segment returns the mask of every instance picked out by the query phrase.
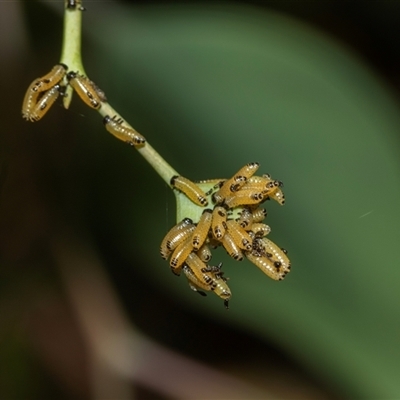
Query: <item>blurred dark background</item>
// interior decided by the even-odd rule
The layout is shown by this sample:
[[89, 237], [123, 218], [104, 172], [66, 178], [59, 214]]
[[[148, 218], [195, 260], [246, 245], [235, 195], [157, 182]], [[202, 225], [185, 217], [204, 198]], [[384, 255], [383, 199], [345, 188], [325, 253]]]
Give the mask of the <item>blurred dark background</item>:
[[[196, 180], [228, 175], [254, 158], [285, 183], [290, 206], [270, 208], [273, 237], [294, 255], [293, 267], [297, 271], [278, 287], [248, 265], [226, 267], [235, 292], [228, 313], [211, 293], [205, 300], [190, 292], [183, 279], [172, 276], [158, 255], [159, 241], [174, 222], [175, 197], [139, 155], [105, 134], [99, 116], [74, 99], [68, 113], [56, 104], [43, 121], [31, 125], [19, 117], [25, 88], [58, 62], [62, 37], [62, 3], [27, 1], [0, 4], [1, 55], [0, 78], [3, 95], [1, 103], [0, 249], [0, 398], [136, 398], [140, 399], [211, 398], [205, 387], [214, 388], [213, 398], [230, 398], [227, 385], [241, 398], [318, 399], [396, 397], [398, 384], [386, 374], [387, 382], [362, 366], [379, 361], [395, 372], [397, 364], [385, 356], [389, 350], [356, 348], [350, 339], [341, 359], [338, 355], [343, 331], [381, 344], [389, 331], [386, 345], [395, 350], [399, 333], [397, 263], [384, 246], [395, 242], [398, 232], [381, 221], [397, 222], [398, 168], [399, 26], [400, 3], [396, 1], [252, 1], [211, 3], [180, 1], [85, 2], [83, 60], [89, 76], [105, 90], [111, 102], [177, 170]], [[330, 103], [327, 89], [327, 112], [341, 104], [345, 110], [368, 100], [368, 105], [357, 110], [357, 117], [372, 129], [363, 143], [356, 137], [354, 147], [346, 131], [338, 140], [338, 151], [325, 136], [300, 136], [309, 129], [312, 133], [316, 122], [302, 114], [293, 122], [293, 132], [279, 142], [280, 123], [279, 112], [296, 119], [296, 94], [314, 91], [305, 78], [304, 89], [287, 89], [291, 100], [279, 99], [282, 106], [268, 117], [271, 138], [253, 136], [246, 142], [240, 126], [259, 133], [264, 123], [256, 88], [245, 109], [225, 87], [217, 88], [224, 74], [213, 76], [216, 66], [230, 73], [205, 45], [216, 28], [231, 18], [245, 23], [223, 33], [240, 35], [253, 24], [262, 32], [262, 21], [282, 39], [282, 49], [309, 45], [310, 57], [323, 60], [309, 75], [341, 93], [337, 104]], [[378, 192], [388, 216], [380, 216], [375, 226], [357, 227], [362, 235], [372, 231], [371, 243], [347, 230], [348, 206], [355, 206]], [[257, 31], [248, 34], [233, 52], [239, 66], [228, 86], [252, 87], [251, 75], [259, 73], [247, 52]], [[320, 152], [324, 160], [324, 143], [335, 161], [343, 157], [343, 165], [307, 164], [316, 175], [301, 185], [293, 176], [298, 160]], [[332, 326], [315, 317], [316, 325], [309, 324], [315, 309], [300, 306], [304, 297], [332, 322]], [[196, 25], [210, 21], [210, 36], [203, 42], [201, 30], [191, 37], [190, 24]], [[293, 82], [278, 64], [275, 82]], [[364, 263], [370, 253], [381, 253], [382, 265]], [[266, 57], [281, 57], [280, 46], [272, 47], [265, 50]], [[376, 210], [376, 203], [366, 203], [357, 216]], [[373, 128], [382, 142], [382, 153], [373, 144]], [[340, 230], [328, 229], [334, 219], [340, 219]], [[220, 250], [213, 257], [232, 264]], [[208, 97], [222, 108], [207, 109]], [[335, 81], [329, 67], [346, 79]], [[264, 52], [261, 38], [253, 54]], [[175, 54], [177, 64], [169, 63], [168, 54]], [[385, 275], [393, 286], [387, 286], [380, 275]], [[370, 172], [368, 162], [379, 167]], [[338, 325], [338, 335], [328, 327]], [[187, 357], [187, 364], [179, 359], [181, 353]], [[368, 309], [367, 297], [375, 305]], [[239, 128], [236, 134], [228, 121]], [[206, 369], [196, 373], [198, 364]], [[379, 168], [393, 167], [390, 173]], [[324, 186], [319, 180], [334, 182]], [[227, 40], [227, 53], [233, 45]]]

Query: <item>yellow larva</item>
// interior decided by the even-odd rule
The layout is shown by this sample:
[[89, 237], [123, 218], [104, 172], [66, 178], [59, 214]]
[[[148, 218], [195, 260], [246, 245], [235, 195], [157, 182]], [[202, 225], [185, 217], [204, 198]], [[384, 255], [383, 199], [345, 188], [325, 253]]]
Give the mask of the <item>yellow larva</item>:
[[264, 176], [263, 177], [257, 176], [251, 176], [246, 182], [244, 186], [243, 184], [243, 190], [251, 189], [257, 191], [261, 191], [267, 188], [267, 186], [271, 181], [271, 179], [269, 179]]
[[32, 112], [36, 105], [40, 92], [34, 91], [29, 88], [27, 89], [23, 102], [22, 109], [22, 115], [24, 119], [28, 120], [33, 122], [37, 120], [37, 119], [32, 118]]
[[265, 256], [257, 256], [250, 252], [251, 253], [246, 253], [246, 257], [254, 264], [261, 269], [261, 271], [265, 273], [266, 275], [275, 280], [283, 280], [286, 274], [287, 273], [283, 273], [280, 269], [280, 267], [277, 263], [278, 267], [275, 264], [275, 262]]
[[65, 64], [60, 63], [54, 66], [50, 72], [44, 76], [40, 78], [35, 79], [31, 84], [28, 89], [28, 91], [38, 92], [42, 92], [50, 89], [61, 81], [64, 77], [68, 68]]
[[279, 188], [281, 187], [277, 187], [275, 191], [271, 194], [268, 195], [270, 198], [276, 201], [281, 205], [284, 205], [285, 203], [285, 197], [283, 191]]
[[284, 205], [285, 201], [285, 197], [283, 192], [281, 188], [283, 186], [282, 182], [276, 180], [268, 183], [266, 189], [262, 191], [262, 192], [264, 199], [266, 199], [270, 198], [276, 201], [281, 205]]
[[181, 243], [188, 238], [193, 231], [194, 231], [195, 227], [192, 220], [188, 218], [186, 218], [172, 228], [165, 236], [162, 242], [160, 247], [160, 251], [162, 258], [167, 259], [170, 253]]
[[231, 178], [227, 180], [223, 183], [221, 187], [213, 196], [213, 200], [216, 204], [220, 204], [227, 197], [232, 195], [236, 192], [246, 183], [247, 179], [253, 175], [257, 170], [260, 163], [254, 162], [247, 164], [243, 167]]
[[211, 279], [210, 283], [206, 283], [202, 280], [199, 280], [193, 270], [185, 263], [182, 269], [186, 277], [187, 277], [190, 288], [195, 291], [204, 296], [207, 295], [199, 289], [207, 291], [214, 291], [215, 294], [224, 300], [224, 304], [225, 308], [229, 309], [229, 300], [231, 297], [231, 292], [226, 282], [226, 279], [222, 277], [222, 272], [220, 271], [222, 263], [220, 263], [218, 267], [207, 267], [207, 273]]
[[178, 245], [173, 252], [171, 258], [170, 262], [170, 266], [174, 273], [180, 268], [185, 261], [186, 259], [192, 251], [193, 250], [191, 238], [190, 237]]
[[287, 255], [287, 251], [283, 249], [278, 246], [273, 242], [270, 240], [266, 238], [261, 238], [263, 239], [255, 239], [262, 244], [259, 246], [262, 247], [264, 252], [267, 254], [270, 253], [272, 254], [271, 258], [276, 261], [280, 262], [281, 264], [282, 269], [287, 271], [288, 272], [289, 272], [291, 264], [289, 259]]
[[125, 142], [131, 145], [137, 146], [142, 145], [146, 142], [146, 139], [139, 133], [135, 130], [122, 125], [124, 121], [120, 117], [118, 120], [116, 116], [112, 117], [108, 116], [104, 116], [103, 122], [105, 126], [106, 130], [112, 134], [120, 140]]
[[212, 287], [208, 284], [198, 279], [192, 270], [188, 265], [184, 264], [182, 268], [182, 270], [188, 280], [189, 286], [193, 291], [195, 291], [204, 296], [206, 296], [207, 295], [203, 292], [198, 289], [204, 289], [202, 290], [208, 291], [212, 290]]
[[210, 261], [212, 257], [212, 254], [210, 249], [208, 245], [207, 244], [203, 244], [198, 251], [197, 254], [202, 261], [206, 263]]
[[[36, 107], [35, 115], [32, 115], [33, 111], [37, 104], [40, 94], [41, 93], [47, 90], [49, 90], [54, 86], [59, 83], [66, 73], [67, 67], [65, 64], [58, 64], [47, 74], [40, 78], [35, 79], [29, 86], [25, 94], [22, 107], [22, 115], [24, 119], [29, 120], [33, 122], [39, 120], [45, 113], [42, 114]], [[54, 95], [54, 91], [50, 94]]]
[[98, 110], [101, 106], [101, 99], [92, 83], [86, 76], [80, 75], [76, 72], [71, 72], [67, 73], [67, 78], [69, 83], [79, 96], [84, 102], [86, 104], [90, 107]]
[[191, 201], [198, 205], [203, 207], [208, 205], [208, 202], [206, 198], [206, 194], [194, 183], [188, 179], [182, 176], [175, 176], [171, 178], [170, 183], [172, 187], [180, 191], [186, 195]]
[[187, 257], [185, 261], [185, 265], [186, 263], [191, 269], [199, 281], [212, 286], [212, 278], [206, 272], [207, 266], [200, 259], [195, 253], [191, 252]]
[[251, 227], [251, 231], [258, 237], [263, 237], [269, 234], [271, 230], [271, 228], [267, 225], [263, 223], [253, 223]]
[[262, 192], [264, 199], [269, 197], [275, 200], [280, 204], [283, 205], [285, 201], [284, 194], [281, 188], [284, 184], [280, 181], [271, 179], [270, 175], [264, 174], [262, 177], [258, 176], [254, 176], [250, 177], [242, 188], [242, 190], [253, 190], [256, 192]]
[[258, 204], [265, 199], [261, 192], [256, 192], [252, 190], [245, 190], [243, 189], [230, 196], [225, 199], [225, 205], [230, 208], [234, 208], [239, 206], [248, 205], [254, 205]]
[[286, 250], [280, 248], [273, 242], [266, 238], [255, 238], [253, 242], [253, 250], [250, 252], [246, 252], [246, 257], [257, 266], [265, 273], [273, 279], [278, 280], [282, 280], [291, 269], [290, 260], [288, 259]]
[[211, 226], [212, 218], [212, 210], [208, 209], [206, 209], [201, 216], [196, 228], [193, 233], [192, 240], [193, 249], [196, 251], [202, 246], [206, 239], [208, 235]]
[[252, 212], [253, 216], [253, 223], [257, 223], [263, 221], [267, 215], [267, 213], [266, 209], [262, 208], [258, 208]]
[[213, 289], [215, 294], [221, 298], [224, 299], [224, 305], [227, 310], [229, 307], [229, 300], [231, 297], [231, 292], [229, 287], [226, 282], [223, 278], [214, 278], [213, 281], [215, 285], [214, 289]]
[[221, 241], [222, 244], [225, 249], [229, 255], [237, 261], [242, 261], [243, 259], [243, 254], [241, 250], [232, 237], [229, 233], [226, 233], [223, 237]]
[[220, 240], [224, 236], [226, 228], [226, 211], [223, 207], [219, 206], [215, 206], [212, 215], [212, 225], [211, 223], [212, 234], [215, 239]]
[[48, 111], [57, 99], [60, 93], [60, 85], [56, 85], [50, 89], [43, 94], [38, 101], [30, 111], [31, 112], [26, 111], [24, 118], [32, 122], [35, 122], [41, 119]]
[[248, 251], [252, 249], [252, 244], [253, 240], [250, 236], [236, 221], [232, 220], [228, 220], [227, 223], [227, 231], [230, 235], [238, 247], [244, 250]]

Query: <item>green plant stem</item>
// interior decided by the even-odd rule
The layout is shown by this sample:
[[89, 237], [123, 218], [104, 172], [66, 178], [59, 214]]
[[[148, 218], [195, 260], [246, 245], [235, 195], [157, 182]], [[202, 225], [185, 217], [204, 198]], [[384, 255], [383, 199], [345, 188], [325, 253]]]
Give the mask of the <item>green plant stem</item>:
[[82, 12], [78, 9], [69, 9], [65, 8], [64, 17], [64, 23], [63, 42], [60, 62], [66, 64], [69, 70], [77, 71], [81, 74], [85, 74], [81, 56], [81, 40]]
[[[137, 150], [146, 160], [169, 186], [172, 187], [170, 183], [172, 177], [179, 174], [171, 165], [167, 163], [157, 151], [147, 142], [142, 146], [136, 147]], [[112, 116], [116, 115], [118, 118], [122, 118], [118, 112], [108, 103], [103, 103], [99, 111], [99, 112], [103, 117], [107, 115]], [[124, 126], [134, 129], [131, 125], [124, 120]]]
[[[62, 53], [60, 62], [68, 66], [68, 69], [82, 75], [86, 75], [82, 62], [81, 51], [81, 42], [82, 12], [79, 8], [73, 9], [69, 9], [65, 8], [64, 17], [64, 27]], [[155, 170], [166, 183], [171, 187], [170, 180], [175, 175], [180, 175], [177, 171], [172, 168], [150, 144], [146, 141], [145, 145], [136, 148], [138, 151]], [[103, 117], [107, 115], [114, 116], [115, 114], [118, 118], [122, 118], [116, 110], [108, 103], [103, 103], [99, 112]], [[72, 96], [72, 88], [68, 85], [67, 94], [64, 99], [64, 106], [68, 109]], [[123, 124], [133, 129], [127, 122]]]

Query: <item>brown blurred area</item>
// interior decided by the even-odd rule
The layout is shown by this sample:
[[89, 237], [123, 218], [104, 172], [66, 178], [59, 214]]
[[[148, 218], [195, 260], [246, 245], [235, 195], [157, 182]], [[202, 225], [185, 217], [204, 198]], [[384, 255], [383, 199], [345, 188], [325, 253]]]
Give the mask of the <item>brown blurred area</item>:
[[[42, 74], [41, 65], [54, 65], [54, 54], [58, 57], [57, 44], [48, 50], [32, 44], [29, 37], [27, 10], [21, 2], [2, 2], [0, 6], [0, 78], [1, 86], [0, 199], [0, 399], [66, 399], [113, 398], [130, 399], [243, 398], [334, 399], [341, 395], [303, 370], [292, 357], [272, 344], [265, 343], [249, 334], [191, 312], [134, 271], [129, 278], [135, 282], [133, 291], [118, 272], [107, 269], [108, 258], [123, 267], [125, 260], [110, 250], [100, 257], [101, 238], [94, 238], [79, 207], [80, 185], [75, 180], [76, 134], [60, 105], [41, 124], [31, 124], [21, 119], [20, 112], [24, 89], [34, 77]], [[395, 91], [399, 90], [399, 59], [396, 45], [399, 27], [390, 20], [392, 2], [385, 2], [377, 11], [372, 2], [308, 1], [255, 1], [246, 3], [288, 13], [325, 30], [357, 51], [385, 76]], [[54, 29], [60, 40], [59, 19], [49, 25], [48, 34]], [[162, 323], [154, 324], [151, 319], [168, 314]], [[217, 359], [212, 349], [216, 342], [220, 344]], [[238, 351], [237, 343], [247, 343], [245, 351]], [[225, 346], [224, 339], [228, 334], [231, 340]], [[139, 311], [133, 304], [142, 304]], [[190, 338], [182, 343], [181, 337]]]

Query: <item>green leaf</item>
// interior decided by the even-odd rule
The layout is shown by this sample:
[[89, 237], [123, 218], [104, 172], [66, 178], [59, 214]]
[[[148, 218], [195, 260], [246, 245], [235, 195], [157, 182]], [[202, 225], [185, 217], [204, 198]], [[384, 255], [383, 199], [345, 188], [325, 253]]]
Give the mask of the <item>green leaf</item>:
[[132, 268], [138, 268], [134, 261], [139, 254], [148, 261], [144, 273], [197, 310], [245, 327], [264, 338], [278, 342], [310, 369], [338, 387], [348, 397], [394, 398], [400, 396], [399, 303], [400, 266], [397, 245], [399, 226], [399, 109], [384, 82], [347, 48], [306, 25], [278, 14], [229, 5], [183, 5], [160, 7], [100, 9], [84, 16], [92, 51], [85, 69], [106, 92], [111, 104], [183, 175], [194, 180], [229, 177], [248, 161], [261, 162], [260, 171], [284, 181], [287, 204], [283, 208], [267, 202], [272, 241], [288, 249], [293, 269], [284, 282], [273, 282], [248, 262], [237, 263], [218, 250], [212, 259], [215, 264], [222, 260], [233, 294], [230, 312], [225, 312], [221, 300], [211, 295], [206, 300], [190, 292], [183, 277], [176, 279], [169, 271], [168, 264], [159, 257], [159, 244], [174, 222], [174, 201], [162, 182], [137, 154], [105, 137], [99, 140], [98, 131], [87, 134], [88, 146], [96, 142], [98, 155], [96, 190], [103, 200], [93, 211], [112, 228], [112, 236], [122, 252], [132, 258]]

